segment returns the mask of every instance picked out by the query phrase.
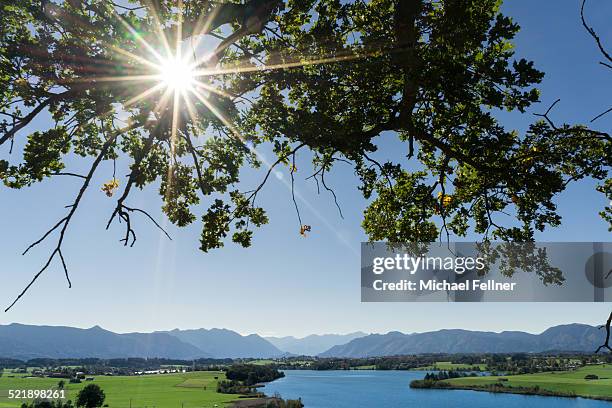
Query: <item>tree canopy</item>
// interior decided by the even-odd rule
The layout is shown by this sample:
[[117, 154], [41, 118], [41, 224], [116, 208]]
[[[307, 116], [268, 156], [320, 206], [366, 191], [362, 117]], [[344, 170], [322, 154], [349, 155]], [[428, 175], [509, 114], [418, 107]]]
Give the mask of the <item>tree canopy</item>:
[[89, 384], [79, 391], [77, 398], [76, 406], [86, 408], [93, 408], [100, 407], [103, 405], [105, 398], [105, 394], [99, 386], [95, 384]]
[[[26, 251], [56, 233], [57, 245], [30, 285], [58, 257], [69, 278], [61, 243], [100, 163], [121, 158], [131, 160], [129, 176], [120, 179], [113, 174], [101, 189], [117, 203], [107, 222], [124, 221], [123, 244], [132, 246], [137, 238], [130, 219], [137, 214], [160, 226], [149, 213], [129, 205], [131, 196], [149, 184], [158, 183], [162, 210], [171, 222], [181, 227], [198, 221], [202, 224], [201, 251], [222, 247], [228, 239], [243, 246], [251, 245], [253, 229], [268, 222], [268, 214], [255, 202], [276, 166], [288, 166], [292, 188], [298, 173], [337, 197], [325, 178], [338, 163], [353, 165], [367, 206], [362, 226], [370, 239], [393, 242], [434, 241], [444, 234], [462, 236], [474, 231], [486, 240], [532, 241], [536, 232], [561, 223], [554, 198], [572, 182], [591, 177], [601, 181], [598, 189], [612, 199], [612, 146], [609, 133], [554, 120], [554, 104], [522, 134], [503, 126], [496, 117], [500, 110], [523, 112], [540, 98], [537, 87], [544, 75], [533, 62], [516, 56], [512, 43], [520, 25], [500, 12], [501, 0], [358, 0], [347, 2], [336, 0], [247, 0], [239, 3], [198, 0], [64, 0], [26, 0], [1, 4], [0, 38], [0, 178], [8, 188], [22, 188], [57, 175], [74, 176], [83, 182], [66, 214]], [[375, 151], [390, 138], [405, 144], [406, 159], [399, 162], [376, 160]], [[249, 167], [264, 167], [262, 182], [247, 191], [240, 182], [240, 171]], [[74, 155], [91, 158], [89, 172], [73, 174], [65, 164]], [[45, 111], [52, 116], [48, 126], [26, 134], [21, 131]], [[312, 156], [312, 172], [295, 168], [298, 154]], [[270, 145], [277, 157], [270, 164], [262, 160], [257, 150]], [[199, 45], [205, 37], [219, 38], [216, 49], [204, 51]], [[299, 234], [308, 231], [293, 195]], [[13, 142], [26, 139], [22, 152], [13, 151]], [[510, 225], [499, 220], [502, 213], [514, 216]], [[612, 225], [609, 207], [601, 215]]]

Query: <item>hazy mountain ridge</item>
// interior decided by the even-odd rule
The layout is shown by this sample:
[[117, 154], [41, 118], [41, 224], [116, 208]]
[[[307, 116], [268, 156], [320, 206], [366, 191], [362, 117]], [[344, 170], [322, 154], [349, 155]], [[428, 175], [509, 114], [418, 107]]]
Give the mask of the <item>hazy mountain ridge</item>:
[[605, 334], [596, 327], [582, 324], [570, 324], [552, 327], [539, 334], [533, 334], [516, 331], [510, 331], [498, 333], [455, 329], [447, 329], [431, 332], [407, 334], [392, 332], [385, 334], [375, 334], [355, 339], [344, 345], [335, 346], [320, 354], [321, 357], [366, 357], [411, 354], [440, 353], [510, 353], [517, 352], [536, 353], [550, 351], [562, 351], [593, 352], [603, 341]]
[[369, 335], [363, 332], [355, 332], [346, 334], [324, 334], [320, 335], [314, 334], [301, 338], [297, 338], [293, 336], [277, 337], [263, 337], [268, 341], [274, 345], [279, 349], [292, 354], [299, 355], [314, 356], [323, 352], [334, 346], [345, 344], [357, 338]]
[[268, 341], [258, 335], [254, 334], [243, 336], [231, 330], [214, 328], [212, 329], [202, 329], [180, 330], [176, 329], [166, 333], [182, 341], [205, 351], [211, 355], [216, 357], [231, 358], [257, 358], [280, 357], [286, 354], [285, 352], [280, 350]]
[[312, 351], [319, 349], [327, 342], [338, 342], [326, 351], [317, 354], [322, 357], [360, 357], [434, 353], [494, 353], [562, 351], [593, 352], [603, 341], [605, 333], [592, 326], [581, 324], [571, 324], [552, 327], [539, 334], [511, 331], [502, 333], [448, 329], [431, 332], [406, 334], [398, 332], [368, 335], [358, 332], [345, 335], [313, 335], [298, 339], [291, 336], [267, 339], [255, 334], [244, 336], [228, 329], [213, 329], [175, 330], [162, 332], [118, 334], [96, 326], [88, 329], [59, 326], [40, 326], [15, 324], [0, 325], [0, 357], [25, 360], [33, 358], [106, 358], [151, 357], [179, 359], [211, 358], [274, 358], [292, 354], [315, 355]]
[[162, 357], [167, 358], [188, 359], [200, 357], [211, 357], [207, 353], [170, 335], [162, 333], [139, 333], [119, 334], [108, 331], [96, 326], [88, 329], [84, 329], [61, 326], [36, 326], [16, 324], [6, 325], [0, 325], [0, 356], [8, 358], [26, 359], [43, 357], [52, 358], [87, 358]]
[[216, 358], [235, 358], [244, 357], [263, 358], [281, 356], [285, 354], [258, 335], [243, 336], [230, 330], [222, 329], [174, 330], [169, 332], [135, 333], [118, 334], [96, 326], [88, 329], [84, 329], [62, 326], [45, 326], [14, 324], [0, 326], [0, 357], [26, 360], [33, 358], [104, 358], [153, 357], [177, 359]]

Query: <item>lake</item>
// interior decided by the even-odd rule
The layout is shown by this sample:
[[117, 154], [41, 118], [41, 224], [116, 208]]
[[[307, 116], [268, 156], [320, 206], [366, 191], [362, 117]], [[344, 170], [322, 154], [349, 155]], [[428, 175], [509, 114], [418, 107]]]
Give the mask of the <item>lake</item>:
[[409, 371], [375, 371], [369, 370], [333, 371], [287, 370], [284, 377], [266, 385], [262, 390], [269, 396], [277, 392], [284, 398], [293, 399], [301, 398], [306, 408], [406, 408], [410, 407], [435, 408], [514, 408], [518, 406], [525, 408], [612, 408], [612, 403], [594, 400], [502, 394], [459, 390], [426, 390], [409, 388], [410, 381], [423, 378], [425, 372]]

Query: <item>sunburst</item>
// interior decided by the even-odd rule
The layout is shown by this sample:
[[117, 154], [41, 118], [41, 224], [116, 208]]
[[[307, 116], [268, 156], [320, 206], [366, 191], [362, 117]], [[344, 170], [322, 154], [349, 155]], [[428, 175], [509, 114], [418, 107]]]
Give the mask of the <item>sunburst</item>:
[[160, 69], [159, 80], [167, 87], [177, 92], [184, 93], [186, 90], [193, 90], [196, 77], [196, 72], [193, 66], [186, 61], [176, 56], [170, 58], [160, 65]]
[[[237, 128], [232, 122], [214, 102], [210, 95], [214, 94], [230, 99], [235, 98], [223, 90], [214, 79], [230, 74], [234, 74], [288, 69], [311, 65], [328, 64], [357, 59], [378, 54], [381, 50], [376, 50], [371, 53], [362, 51], [359, 56], [353, 53], [320, 56], [305, 58], [269, 65], [248, 63], [229, 66], [220, 66], [218, 50], [214, 47], [196, 55], [196, 51], [203, 42], [220, 38], [208, 34], [210, 23], [206, 18], [200, 20], [196, 26], [200, 28], [189, 35], [190, 44], [184, 44], [182, 32], [182, 1], [178, 0], [178, 21], [171, 36], [176, 42], [167, 37], [168, 27], [162, 25], [152, 9], [155, 24], [154, 43], [147, 40], [117, 12], [116, 16], [132, 35], [138, 46], [136, 53], [113, 46], [109, 48], [130, 66], [135, 74], [118, 76], [97, 76], [95, 81], [139, 84], [138, 92], [121, 104], [126, 111], [143, 100], [154, 100], [154, 112], [171, 111], [169, 170], [168, 190], [172, 188], [171, 173], [176, 161], [175, 149], [180, 130], [185, 128], [178, 122], [184, 119], [183, 111], [196, 124], [198, 119], [198, 111], [195, 106], [197, 101], [226, 126], [232, 136], [242, 141], [247, 148], [269, 169], [273, 166], [251, 143], [247, 143]], [[327, 221], [304, 197], [298, 196], [313, 213], [327, 225]], [[283, 183], [293, 193], [293, 184]], [[186, 45], [190, 45], [190, 52], [185, 52]]]
[[[174, 98], [165, 98], [167, 102], [157, 108], [166, 108], [169, 103], [179, 103], [173, 108], [181, 111], [188, 107], [189, 99], [195, 96], [195, 100], [207, 99], [206, 105], [214, 115], [219, 116], [217, 109], [210, 109], [208, 98], [211, 92], [226, 98], [233, 98], [228, 93], [213, 85], [213, 78], [231, 74], [288, 69], [302, 66], [334, 63], [362, 58], [371, 54], [366, 52], [359, 55], [351, 53], [344, 55], [320, 56], [313, 58], [302, 58], [277, 64], [239, 64], [227, 67], [219, 66], [216, 48], [196, 55], [195, 49], [205, 40], [214, 40], [223, 41], [217, 35], [213, 36], [208, 33], [210, 24], [209, 19], [214, 17], [214, 12], [207, 18], [201, 18], [196, 25], [198, 29], [190, 35], [192, 53], [185, 52], [182, 31], [182, 0], [177, 1], [177, 21], [174, 32], [171, 36], [177, 40], [173, 42], [168, 36], [168, 27], [162, 25], [153, 8], [148, 11], [153, 12], [155, 45], [148, 41], [116, 11], [116, 17], [131, 34], [137, 43], [140, 50], [136, 53], [114, 46], [109, 47], [123, 59], [127, 59], [128, 64], [135, 73], [119, 76], [96, 76], [95, 80], [99, 82], [128, 82], [151, 84], [146, 88], [123, 103], [125, 109], [147, 98], [155, 97], [161, 93], [165, 96], [168, 92], [174, 94]], [[82, 78], [77, 81], [88, 81], [90, 78]], [[220, 121], [226, 122], [227, 118], [219, 117]], [[192, 115], [193, 110], [189, 109]]]

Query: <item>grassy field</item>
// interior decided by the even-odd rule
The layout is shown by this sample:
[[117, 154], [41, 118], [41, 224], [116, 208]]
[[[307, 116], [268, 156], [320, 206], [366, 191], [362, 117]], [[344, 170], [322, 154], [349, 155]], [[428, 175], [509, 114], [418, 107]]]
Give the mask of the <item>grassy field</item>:
[[256, 360], [248, 361], [248, 364], [257, 365], [268, 365], [273, 364], [278, 362], [270, 359], [258, 359], [260, 360]]
[[[612, 365], [597, 365], [580, 368], [574, 371], [564, 372], [554, 372], [509, 376], [475, 377], [453, 379], [447, 381], [455, 386], [480, 386], [498, 383], [500, 378], [509, 380], [503, 381], [504, 387], [533, 387], [538, 386], [542, 389], [555, 392], [570, 393], [574, 393], [581, 396], [604, 397], [612, 397]], [[585, 375], [592, 374], [599, 376], [599, 380], [585, 380]]]
[[475, 367], [479, 367], [482, 372], [486, 369], [486, 364], [459, 364], [450, 362], [446, 362], [440, 361], [432, 365], [424, 367], [421, 367], [415, 370], [430, 371], [435, 371], [440, 370], [449, 371], [447, 370], [467, 369]]
[[[220, 394], [216, 392], [217, 381], [225, 378], [223, 372], [196, 372], [175, 374], [120, 377], [102, 376], [96, 376], [93, 382], [104, 390], [106, 397], [105, 403], [111, 408], [175, 408], [195, 408], [224, 407], [229, 402], [237, 399], [237, 395]], [[21, 405], [21, 400], [8, 400], [8, 390], [40, 389], [38, 390], [56, 389], [59, 379], [52, 378], [27, 378], [17, 375], [12, 379], [6, 374], [0, 378], [0, 408], [15, 408]], [[75, 401], [76, 395], [81, 388], [92, 382], [84, 381], [79, 384], [66, 384], [67, 398]]]

